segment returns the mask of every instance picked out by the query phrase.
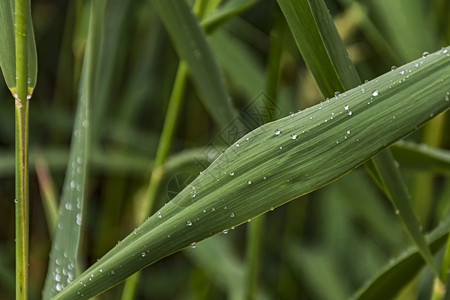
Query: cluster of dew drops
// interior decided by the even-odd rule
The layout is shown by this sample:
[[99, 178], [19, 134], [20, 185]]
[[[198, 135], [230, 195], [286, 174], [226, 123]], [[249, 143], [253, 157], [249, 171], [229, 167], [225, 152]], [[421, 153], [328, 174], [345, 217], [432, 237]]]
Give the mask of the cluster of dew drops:
[[[350, 110], [350, 106], [346, 103], [343, 107], [344, 111], [348, 116], [352, 116], [353, 112]], [[380, 95], [380, 91], [376, 89], [371, 92], [371, 97], [376, 97]], [[290, 135], [290, 139], [295, 140], [299, 138], [299, 133], [293, 133]], [[282, 135], [282, 131], [279, 129], [275, 129], [273, 133], [277, 137]], [[351, 135], [351, 130], [347, 129], [345, 132], [344, 139], [346, 139]], [[193, 222], [190, 220], [186, 220], [186, 226], [190, 227], [193, 226]], [[447, 92], [445, 99], [446, 101], [450, 101], [450, 92]], [[400, 75], [405, 75], [406, 71], [402, 69], [398, 70]], [[340, 92], [335, 92], [335, 98], [337, 99], [341, 96]], [[232, 177], [235, 176], [235, 171], [231, 171], [227, 174]], [[190, 245], [191, 249], [196, 247], [196, 242], [192, 242]], [[448, 49], [443, 49], [442, 53], [448, 55]], [[222, 233], [228, 235], [229, 229], [225, 229]], [[362, 93], [365, 93], [365, 88], [361, 86], [360, 89]], [[424, 52], [423, 57], [427, 57], [429, 54], [428, 52]], [[235, 146], [240, 148], [240, 143], [236, 141]], [[252, 180], [247, 180], [247, 184], [250, 185], [252, 184]], [[161, 212], [158, 212], [158, 218], [162, 218]], [[398, 69], [394, 66], [390, 70], [394, 71]], [[232, 212], [229, 217], [233, 217], [236, 215]], [[293, 116], [296, 114], [291, 112], [288, 116]], [[196, 194], [194, 190], [192, 195], [194, 198]], [[330, 118], [333, 119], [334, 116], [334, 112]], [[210, 210], [215, 211], [215, 207]], [[266, 175], [263, 180], [267, 179]], [[247, 136], [246, 140], [248, 141], [249, 139]], [[227, 209], [226, 205], [223, 209]], [[271, 211], [275, 208], [271, 207]], [[230, 228], [234, 230], [234, 226]], [[397, 215], [400, 212], [396, 211]], [[252, 220], [250, 219], [247, 221], [249, 222]], [[207, 212], [204, 209], [203, 212]], [[371, 102], [367, 103], [370, 104]], [[356, 140], [359, 141], [359, 139]], [[279, 148], [282, 149], [282, 147]]]

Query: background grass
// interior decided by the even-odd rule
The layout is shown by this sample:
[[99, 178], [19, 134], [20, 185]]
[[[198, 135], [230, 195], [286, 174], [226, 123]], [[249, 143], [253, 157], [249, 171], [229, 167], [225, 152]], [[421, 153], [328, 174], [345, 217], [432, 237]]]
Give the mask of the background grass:
[[[134, 229], [139, 200], [146, 191], [178, 65], [176, 51], [151, 1], [109, 0], [106, 7], [102, 45], [92, 97], [92, 155], [80, 255], [80, 268], [91, 265]], [[268, 214], [262, 232], [257, 294], [260, 299], [301, 297], [316, 299], [336, 299], [350, 296], [387, 263], [409, 246], [410, 242], [389, 202], [363, 170], [359, 168], [335, 183], [283, 206]], [[323, 100], [298, 51], [284, 18], [277, 17], [278, 8], [276, 1], [258, 1], [248, 8], [253, 1], [224, 1], [242, 3], [247, 10], [226, 22], [205, 19], [203, 25], [208, 29], [211, 54], [224, 78], [225, 88], [238, 112], [246, 112], [265, 96], [260, 91], [268, 91], [266, 80], [279, 84], [275, 92], [268, 92], [273, 103], [272, 118], [276, 119]], [[57, 196], [61, 194], [68, 155], [88, 28], [90, 2], [78, 0], [59, 2], [35, 0], [32, 5], [39, 64], [39, 78], [30, 107], [30, 166], [40, 154], [49, 165]], [[325, 1], [362, 80], [371, 79], [411, 60], [450, 44], [449, 1], [361, 1]], [[247, 225], [237, 228], [156, 263], [142, 272], [136, 295], [141, 298], [239, 298], [244, 291]], [[225, 121], [233, 112], [215, 115], [199, 96], [197, 83], [188, 81], [169, 160], [172, 164], [162, 178], [155, 205], [158, 209], [209, 164], [213, 151], [206, 146], [226, 147], [235, 141], [224, 135]], [[14, 131], [13, 102], [3, 80], [0, 84], [0, 225], [0, 298], [12, 298], [14, 294], [14, 166], [12, 162]], [[411, 160], [411, 153], [393, 150], [415, 200], [414, 207], [427, 233], [449, 214], [450, 187], [447, 151], [436, 164], [422, 156]], [[43, 288], [51, 242], [34, 167], [30, 167], [30, 292], [32, 300], [39, 298]], [[444, 149], [450, 149], [448, 117], [444, 113], [406, 139], [410, 142], [427, 144]], [[418, 297], [426, 299], [430, 296], [433, 277], [430, 270], [425, 269], [400, 294], [400, 298]], [[279, 42], [279, 76], [271, 77], [270, 67], [277, 53], [271, 46], [277, 38]], [[99, 298], [118, 299], [123, 287], [119, 285]], [[246, 120], [244, 130], [263, 124]], [[273, 30], [278, 21], [283, 29]], [[431, 150], [430, 159], [439, 157]]]

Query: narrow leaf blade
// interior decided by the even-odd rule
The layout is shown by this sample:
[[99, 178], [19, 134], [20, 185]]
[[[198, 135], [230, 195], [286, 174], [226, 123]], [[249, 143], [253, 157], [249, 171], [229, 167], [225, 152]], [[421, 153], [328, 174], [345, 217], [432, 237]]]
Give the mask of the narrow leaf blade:
[[207, 110], [215, 120], [222, 128], [226, 126], [237, 116], [227, 92], [218, 67], [215, 61], [199, 23], [194, 14], [184, 0], [152, 0], [161, 18], [171, 37], [178, 54], [188, 65], [189, 71]]
[[71, 149], [59, 210], [59, 215], [52, 246], [46, 280], [43, 295], [43, 299], [50, 299], [76, 278], [78, 252], [81, 230], [83, 205], [86, 189], [87, 166], [89, 152], [90, 104], [92, 97], [92, 87], [95, 71], [96, 60], [94, 59], [100, 38], [99, 34], [103, 20], [104, 1], [92, 1], [87, 47], [80, 83], [80, 92], [73, 132]]
[[[381, 270], [381, 272], [368, 281], [352, 298], [355, 299], [365, 300], [374, 299], [388, 299], [392, 298], [409, 282], [413, 279], [416, 275], [425, 265], [425, 261], [417, 250], [418, 249], [410, 249], [404, 253], [401, 257], [397, 258], [395, 262], [390, 263]], [[431, 233], [429, 235], [427, 241], [432, 253], [436, 253], [446, 242], [450, 229], [450, 218], [447, 218], [442, 224]]]

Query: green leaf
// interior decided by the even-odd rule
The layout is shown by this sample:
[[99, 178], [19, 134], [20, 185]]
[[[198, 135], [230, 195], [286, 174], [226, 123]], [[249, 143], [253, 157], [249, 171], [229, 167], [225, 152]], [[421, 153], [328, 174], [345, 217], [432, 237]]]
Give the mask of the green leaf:
[[[245, 222], [269, 210], [317, 189], [339, 178], [391, 144], [410, 133], [435, 115], [449, 108], [450, 103], [444, 99], [449, 88], [450, 76], [450, 64], [449, 47], [401, 67], [406, 72], [391, 71], [334, 99], [329, 100], [288, 117], [263, 125], [240, 139], [217, 158], [200, 176], [168, 203], [55, 297], [55, 299], [80, 299], [92, 297], [116, 285], [138, 270], [193, 243]], [[370, 91], [378, 90], [378, 95], [374, 97]]]
[[80, 236], [81, 232], [83, 205], [86, 189], [87, 165], [89, 158], [89, 152], [90, 104], [92, 99], [93, 83], [97, 63], [95, 59], [101, 34], [105, 1], [92, 1], [86, 54], [84, 60], [80, 84], [80, 92], [72, 139], [71, 150], [60, 204], [58, 221], [54, 236], [43, 294], [43, 299], [50, 299], [76, 278], [76, 274]]
[[[400, 257], [386, 265], [380, 273], [375, 276], [355, 294], [352, 298], [355, 299], [367, 300], [372, 299], [389, 299], [394, 298], [397, 293], [409, 282], [413, 279], [420, 270], [425, 266], [425, 262], [422, 257], [416, 249], [409, 249]], [[446, 243], [450, 230], [450, 218], [448, 218], [428, 236], [427, 240], [432, 253], [436, 253]]]
[[204, 33], [201, 28], [197, 19], [189, 7], [184, 0], [152, 0], [163, 22], [171, 37], [178, 54], [188, 65], [189, 71], [206, 108], [218, 124], [223, 128], [227, 126], [237, 115], [234, 109], [223, 82], [220, 72], [209, 47]]
[[347, 53], [325, 5], [322, 1], [313, 1], [277, 0], [284, 14], [301, 53], [320, 90], [325, 97], [331, 97], [335, 92], [349, 89], [354, 87], [360, 83], [359, 77]]
[[[16, 83], [15, 35], [14, 30], [14, 9], [15, 5], [13, 0], [4, 0], [0, 2], [0, 64], [5, 80], [6, 84], [13, 94], [15, 93]], [[37, 54], [31, 15], [31, 7], [30, 0], [26, 0], [27, 12], [27, 29], [28, 33], [27, 37], [28, 49], [28, 56], [27, 60], [28, 64], [28, 94], [31, 95], [36, 84], [37, 76]]]
[[[302, 55], [322, 92], [325, 96], [329, 96], [335, 90], [346, 90], [360, 84], [360, 79], [337, 32], [330, 14], [323, 0], [304, 0], [300, 1], [288, 0], [277, 0], [287, 20]], [[374, 158], [367, 167], [374, 180], [387, 195], [395, 207], [400, 210], [400, 217], [409, 235], [419, 248], [426, 260], [437, 274], [437, 270], [433, 263], [431, 254], [419, 229], [420, 224], [412, 208], [410, 198], [406, 186], [403, 182], [401, 176], [389, 149]], [[378, 97], [378, 90], [369, 90], [373, 97]], [[390, 174], [387, 170], [396, 174]]]

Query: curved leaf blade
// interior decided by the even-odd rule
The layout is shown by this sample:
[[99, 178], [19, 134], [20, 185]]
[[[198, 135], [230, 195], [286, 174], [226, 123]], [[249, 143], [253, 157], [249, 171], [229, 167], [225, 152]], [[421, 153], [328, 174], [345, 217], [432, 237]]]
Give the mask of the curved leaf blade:
[[[425, 261], [417, 250], [418, 249], [411, 249], [406, 252], [394, 262], [390, 263], [381, 270], [381, 272], [375, 276], [352, 297], [354, 299], [366, 300], [373, 299], [391, 299], [409, 282], [413, 279], [416, 275], [425, 265]], [[429, 247], [432, 253], [435, 253], [445, 245], [450, 231], [450, 218], [447, 218], [442, 224], [431, 233], [429, 235], [427, 239]]]
[[[401, 67], [407, 72], [391, 71], [370, 82], [349, 91], [344, 95], [320, 104], [288, 117], [264, 125], [249, 133], [228, 149], [183, 191], [79, 277], [77, 281], [65, 288], [55, 299], [76, 299], [92, 297], [119, 283], [138, 270], [172, 253], [233, 226], [239, 225], [271, 209], [319, 188], [339, 178], [391, 144], [410, 133], [435, 115], [449, 108], [450, 104], [445, 98], [450, 82], [450, 64], [449, 47]], [[368, 91], [378, 90], [378, 95], [374, 96]]]
[[43, 294], [43, 299], [50, 299], [76, 278], [76, 274], [80, 236], [81, 232], [83, 205], [86, 189], [87, 163], [89, 159], [90, 119], [90, 104], [93, 93], [93, 84], [97, 61], [95, 60], [98, 44], [101, 39], [101, 31], [105, 1], [92, 1], [87, 45], [80, 82], [80, 92], [73, 132], [71, 150], [60, 204], [58, 221], [54, 236]]
[[197, 19], [185, 1], [186, 0], [152, 0], [162, 20], [170, 35], [178, 54], [188, 65], [189, 71], [203, 101], [206, 108], [218, 124], [223, 128], [229, 124], [236, 117], [236, 113], [227, 92], [218, 67], [216, 63], [209, 47], [204, 33], [201, 28]]

